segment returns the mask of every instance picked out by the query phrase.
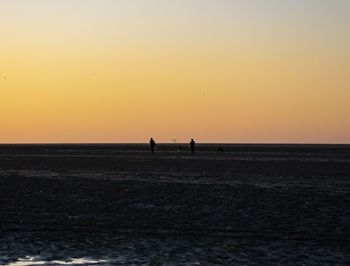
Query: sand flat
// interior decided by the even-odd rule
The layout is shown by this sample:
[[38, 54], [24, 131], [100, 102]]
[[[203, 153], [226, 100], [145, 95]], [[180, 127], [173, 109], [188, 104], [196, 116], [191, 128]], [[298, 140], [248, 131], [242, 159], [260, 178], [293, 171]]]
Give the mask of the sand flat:
[[60, 262], [71, 264], [81, 261], [93, 261], [101, 265], [136, 264], [196, 265], [225, 264], [277, 264], [290, 265], [303, 264], [324, 265], [328, 264], [345, 265], [350, 262], [350, 146], [342, 145], [222, 145], [225, 153], [216, 153], [217, 145], [199, 145], [197, 154], [191, 155], [187, 149], [178, 150], [176, 145], [160, 145], [155, 155], [151, 155], [147, 145], [106, 145], [0, 145], [0, 265], [9, 265], [15, 263], [43, 262], [50, 265]]

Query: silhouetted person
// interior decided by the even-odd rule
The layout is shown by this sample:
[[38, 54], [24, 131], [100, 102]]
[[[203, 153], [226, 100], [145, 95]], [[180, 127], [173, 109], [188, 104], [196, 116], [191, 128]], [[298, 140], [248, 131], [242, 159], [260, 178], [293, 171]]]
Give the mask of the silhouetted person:
[[195, 151], [195, 142], [192, 138], [190, 144], [191, 150], [192, 155]]
[[154, 151], [154, 149], [156, 145], [155, 141], [154, 141], [152, 137], [150, 140], [151, 151], [153, 155]]

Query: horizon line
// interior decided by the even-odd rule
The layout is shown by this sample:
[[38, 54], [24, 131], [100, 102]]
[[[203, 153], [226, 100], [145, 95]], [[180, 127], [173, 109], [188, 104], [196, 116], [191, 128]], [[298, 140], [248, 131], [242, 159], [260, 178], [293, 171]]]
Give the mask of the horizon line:
[[[318, 142], [197, 142], [198, 145], [243, 145], [350, 145], [350, 143], [340, 143]], [[149, 142], [16, 142], [7, 143], [0, 143], [0, 145], [149, 145]], [[158, 145], [170, 145], [189, 144], [186, 142], [179, 142], [175, 143], [171, 142], [157, 142]]]

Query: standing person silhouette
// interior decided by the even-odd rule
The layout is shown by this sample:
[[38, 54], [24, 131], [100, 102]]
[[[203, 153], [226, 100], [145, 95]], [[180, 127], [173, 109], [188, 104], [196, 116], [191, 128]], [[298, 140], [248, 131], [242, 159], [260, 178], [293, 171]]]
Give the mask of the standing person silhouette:
[[190, 144], [191, 150], [192, 155], [195, 151], [195, 142], [192, 138]]
[[156, 145], [155, 141], [154, 141], [152, 137], [150, 140], [151, 151], [153, 155], [154, 153], [154, 149]]

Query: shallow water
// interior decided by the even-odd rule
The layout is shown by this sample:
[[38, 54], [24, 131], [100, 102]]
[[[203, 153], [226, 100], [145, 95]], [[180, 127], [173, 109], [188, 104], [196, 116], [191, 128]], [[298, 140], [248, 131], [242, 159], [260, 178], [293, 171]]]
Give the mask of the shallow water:
[[[190, 237], [162, 235], [132, 235], [116, 238], [101, 235], [81, 238], [71, 236], [66, 239], [55, 239], [49, 238], [42, 239], [34, 234], [30, 239], [18, 239], [18, 243], [11, 247], [17, 250], [17, 254], [1, 260], [6, 265], [35, 265], [47, 263], [51, 265], [58, 264], [72, 265], [77, 264], [122, 265], [142, 265], [146, 264], [153, 265], [176, 265], [245, 264], [279, 264], [288, 265], [305, 264], [309, 265], [336, 264], [346, 263], [346, 248], [337, 247], [336, 243], [323, 244], [316, 241], [254, 239], [252, 236], [247, 238], [202, 236]], [[30, 256], [23, 254], [35, 254]], [[37, 253], [39, 249], [41, 254]]]

